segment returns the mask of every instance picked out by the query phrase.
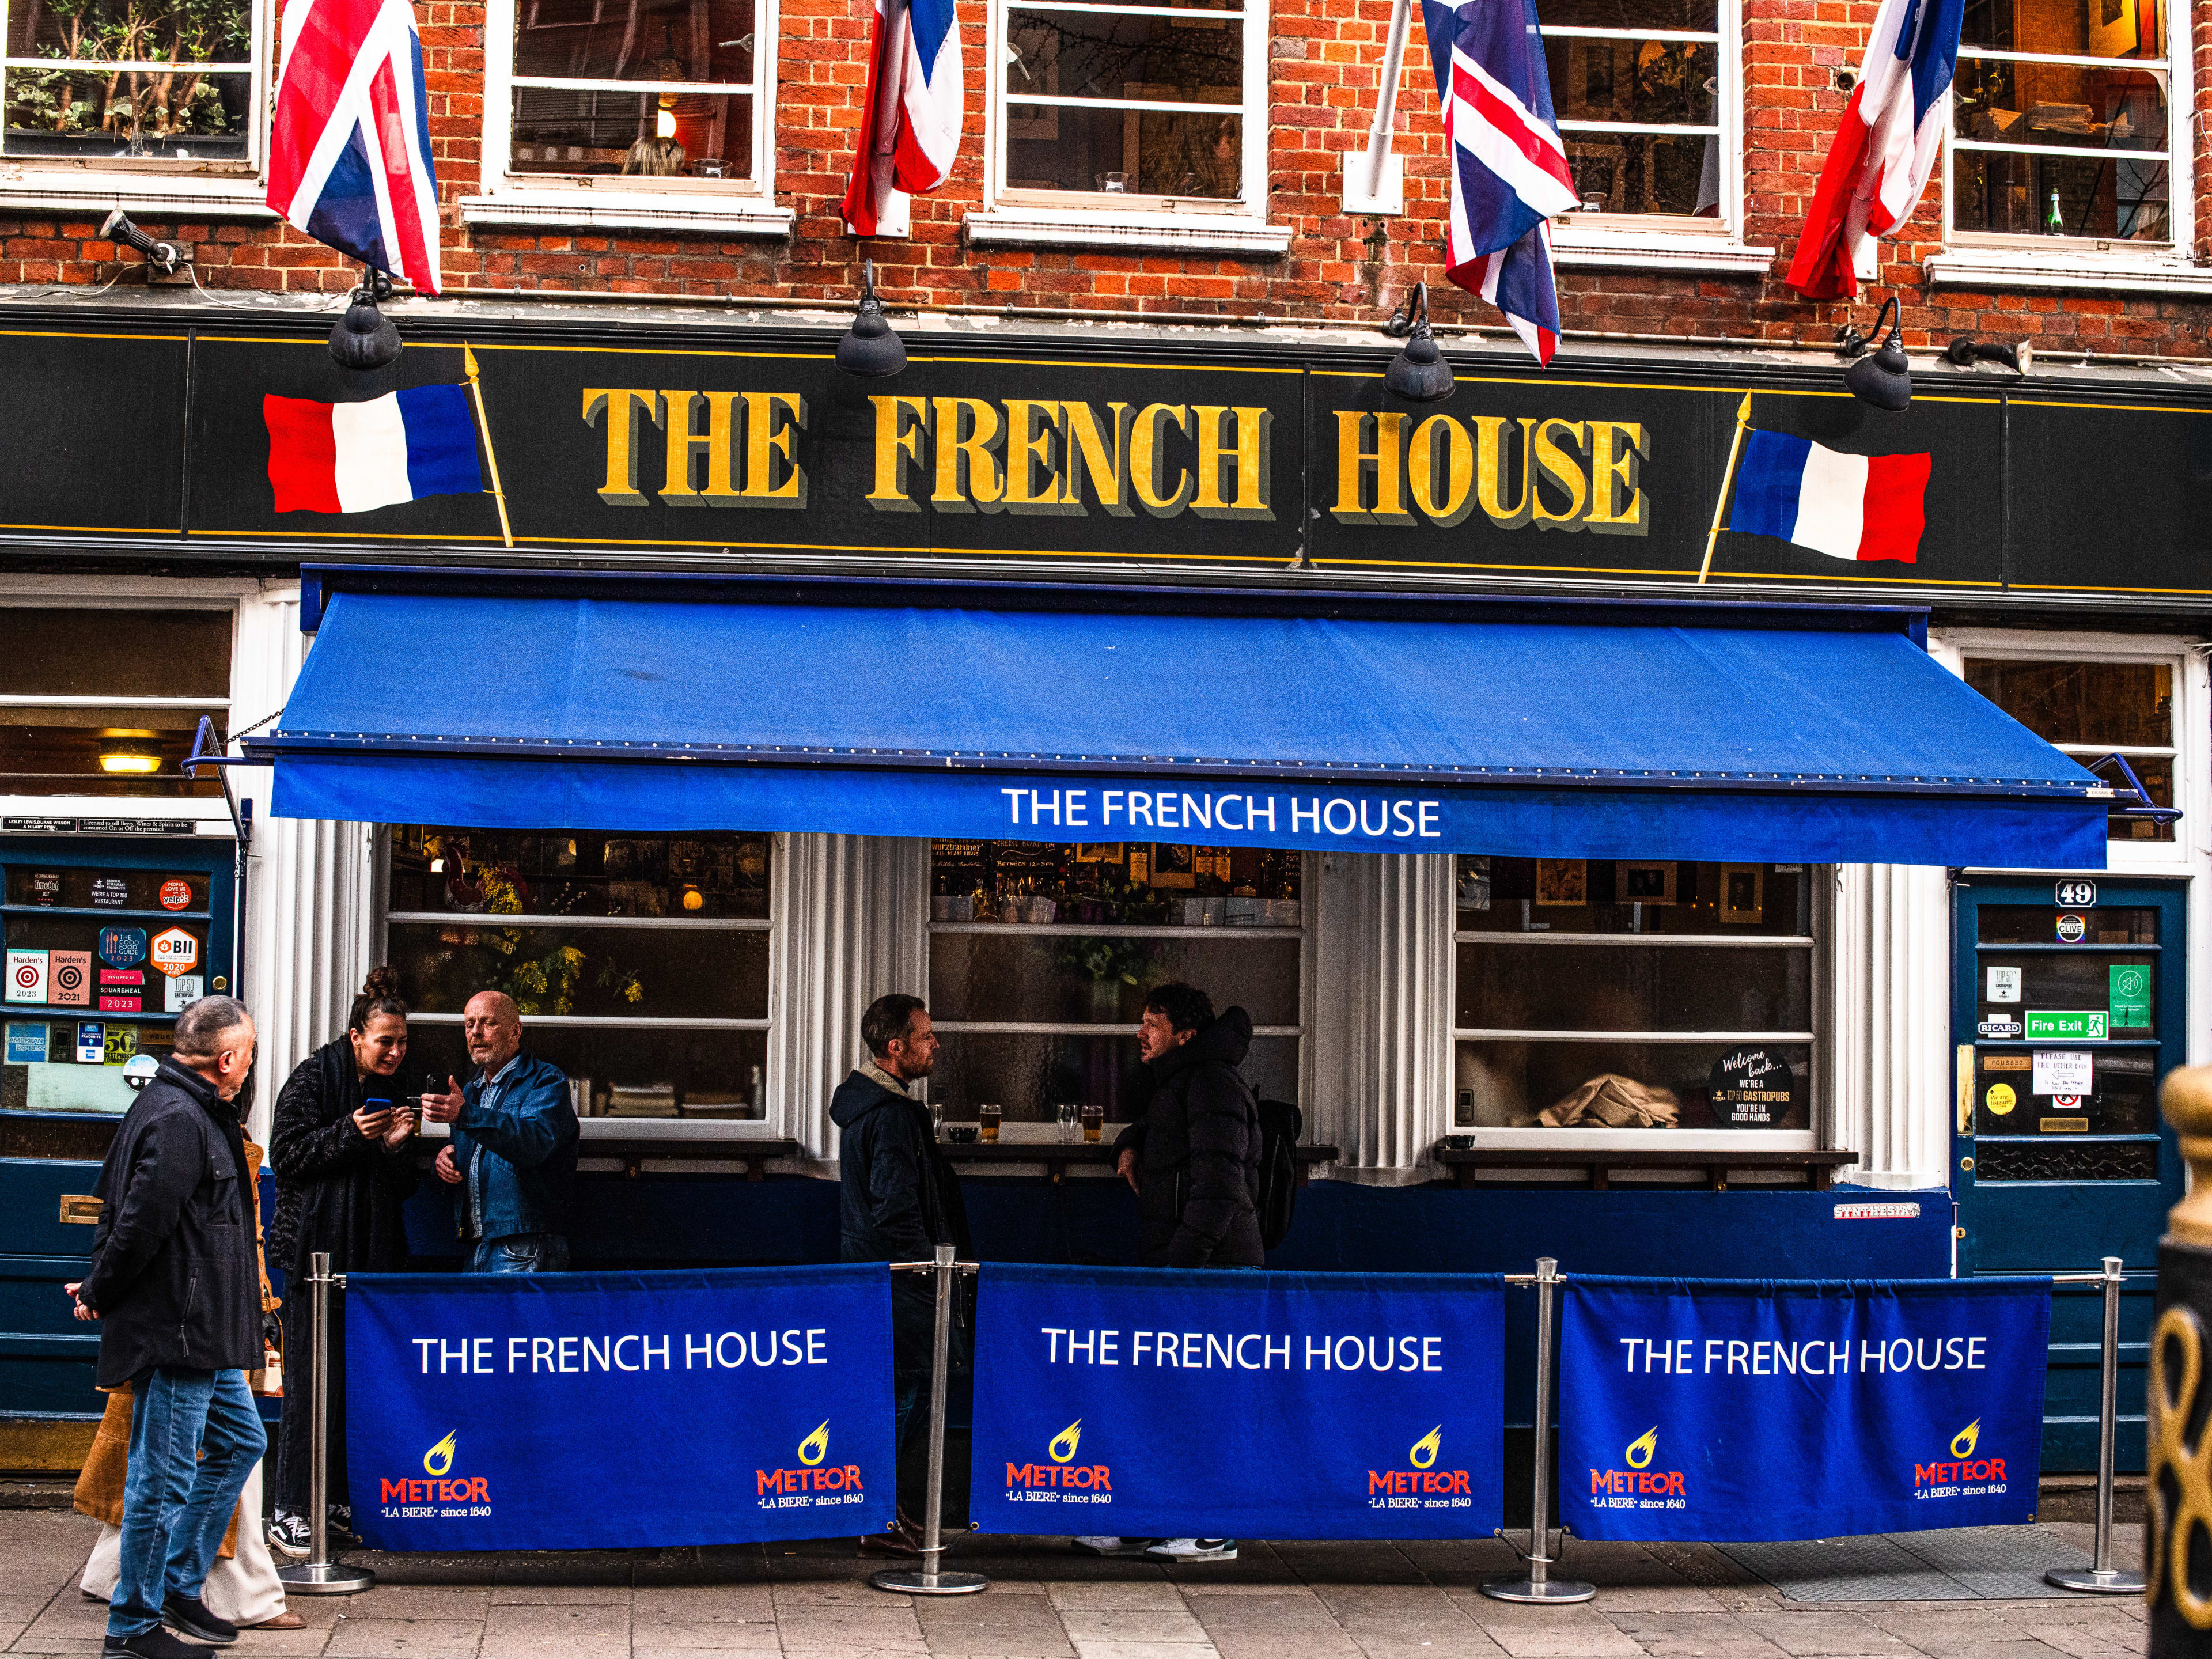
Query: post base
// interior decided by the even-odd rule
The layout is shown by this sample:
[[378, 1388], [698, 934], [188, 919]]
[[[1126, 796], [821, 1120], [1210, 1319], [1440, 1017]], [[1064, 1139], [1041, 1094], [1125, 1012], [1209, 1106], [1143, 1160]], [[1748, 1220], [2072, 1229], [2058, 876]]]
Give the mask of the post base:
[[889, 1592], [922, 1595], [961, 1595], [978, 1593], [988, 1589], [990, 1582], [984, 1575], [962, 1571], [939, 1571], [933, 1574], [917, 1566], [881, 1569], [869, 1576], [871, 1586]]
[[278, 1568], [276, 1574], [288, 1593], [309, 1595], [358, 1594], [375, 1587], [375, 1574], [368, 1569], [331, 1562], [293, 1564]]
[[1527, 1577], [1487, 1580], [1480, 1586], [1480, 1593], [1486, 1597], [1511, 1603], [1570, 1603], [1589, 1601], [1596, 1595], [1596, 1587], [1586, 1582], [1548, 1578], [1540, 1581]]
[[2146, 1589], [2146, 1580], [2141, 1573], [2110, 1569], [2100, 1571], [2087, 1567], [2050, 1570], [2044, 1575], [2046, 1583], [2057, 1588], [2090, 1594], [2142, 1595]]

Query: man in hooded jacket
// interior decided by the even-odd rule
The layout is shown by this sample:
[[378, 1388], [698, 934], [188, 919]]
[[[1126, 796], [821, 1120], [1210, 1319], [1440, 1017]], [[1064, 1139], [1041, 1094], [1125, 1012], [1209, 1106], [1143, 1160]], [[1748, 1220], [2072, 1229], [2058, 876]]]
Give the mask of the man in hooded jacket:
[[[862, 1016], [861, 1036], [871, 1056], [841, 1085], [831, 1099], [830, 1115], [841, 1132], [841, 1256], [846, 1261], [933, 1260], [937, 1244], [952, 1244], [963, 1256], [973, 1254], [957, 1177], [935, 1139], [927, 1109], [908, 1093], [908, 1085], [930, 1075], [939, 1043], [921, 998], [894, 993], [876, 1000]], [[894, 1275], [892, 1289], [895, 1388], [901, 1489], [898, 1517], [886, 1532], [863, 1539], [863, 1546], [901, 1555], [920, 1555], [921, 1530], [910, 1517], [923, 1504], [926, 1468], [916, 1455], [929, 1425], [927, 1399], [933, 1349], [936, 1298], [926, 1276]], [[954, 1332], [953, 1370], [963, 1369], [966, 1346]], [[947, 1514], [963, 1510], [948, 1491]]]

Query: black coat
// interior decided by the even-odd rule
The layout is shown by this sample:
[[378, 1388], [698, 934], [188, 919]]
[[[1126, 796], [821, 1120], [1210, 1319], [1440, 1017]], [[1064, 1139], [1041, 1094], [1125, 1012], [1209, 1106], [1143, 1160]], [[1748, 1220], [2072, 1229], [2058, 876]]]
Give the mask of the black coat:
[[964, 1257], [971, 1252], [969, 1228], [957, 1176], [935, 1140], [926, 1107], [856, 1070], [834, 1093], [830, 1114], [841, 1130], [841, 1255], [844, 1261], [927, 1261], [938, 1243], [952, 1243]]
[[1242, 1007], [1231, 1007], [1187, 1041], [1139, 1069], [1148, 1088], [1136, 1120], [1120, 1135], [1116, 1150], [1135, 1149], [1139, 1158], [1139, 1264], [1149, 1267], [1261, 1267], [1265, 1258], [1255, 1209], [1261, 1164], [1261, 1138], [1255, 1096], [1238, 1071], [1251, 1045], [1252, 1023]]
[[172, 1058], [163, 1058], [154, 1079], [137, 1096], [116, 1135], [94, 1190], [103, 1204], [79, 1298], [100, 1316], [97, 1386], [108, 1389], [143, 1376], [155, 1367], [205, 1371], [259, 1367], [264, 1358], [258, 1264], [245, 1182], [248, 1177], [236, 1107], [218, 1098], [213, 1085]]
[[395, 1151], [362, 1135], [350, 1119], [366, 1099], [350, 1042], [343, 1036], [315, 1051], [296, 1066], [278, 1096], [274, 1110], [270, 1159], [278, 1183], [278, 1209], [269, 1242], [270, 1257], [289, 1275], [302, 1273], [313, 1252], [329, 1251], [332, 1271], [404, 1271], [409, 1258], [402, 1206], [417, 1186], [416, 1149], [411, 1139]]

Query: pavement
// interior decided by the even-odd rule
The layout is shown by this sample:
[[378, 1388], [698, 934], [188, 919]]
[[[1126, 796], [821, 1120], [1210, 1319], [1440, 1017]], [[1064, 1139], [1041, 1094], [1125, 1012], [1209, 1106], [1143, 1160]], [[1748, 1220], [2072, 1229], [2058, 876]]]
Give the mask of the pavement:
[[[1478, 1585], [1516, 1566], [1502, 1543], [1246, 1543], [1239, 1561], [1175, 1567], [1073, 1557], [1063, 1539], [963, 1538], [948, 1565], [988, 1574], [990, 1590], [959, 1599], [910, 1598], [872, 1590], [852, 1540], [632, 1552], [346, 1557], [378, 1572], [378, 1587], [356, 1597], [294, 1598], [309, 1626], [297, 1632], [246, 1632], [233, 1654], [362, 1659], [694, 1659], [720, 1651], [830, 1659], [2119, 1659], [2145, 1651], [2144, 1608], [2137, 1597], [1880, 1601], [1794, 1600], [1716, 1547], [1569, 1543], [1560, 1572], [1600, 1586], [1595, 1600], [1575, 1606], [1515, 1607], [1480, 1596]], [[0, 1650], [9, 1653], [96, 1654], [106, 1609], [82, 1598], [76, 1582], [97, 1526], [69, 1510], [0, 1510]], [[2004, 1529], [2039, 1542], [2090, 1549], [2087, 1524]], [[2140, 1528], [2118, 1530], [2117, 1562], [2140, 1560]]]

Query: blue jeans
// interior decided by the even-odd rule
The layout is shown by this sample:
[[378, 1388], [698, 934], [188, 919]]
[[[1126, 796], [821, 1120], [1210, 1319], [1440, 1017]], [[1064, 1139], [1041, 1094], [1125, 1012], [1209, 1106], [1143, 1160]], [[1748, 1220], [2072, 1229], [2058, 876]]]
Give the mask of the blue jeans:
[[568, 1248], [566, 1237], [556, 1233], [514, 1235], [501, 1238], [479, 1241], [475, 1246], [466, 1271], [477, 1273], [518, 1273], [567, 1272], [568, 1265]]
[[112, 1598], [107, 1634], [120, 1639], [156, 1628], [167, 1592], [198, 1597], [243, 1488], [265, 1449], [265, 1431], [242, 1372], [156, 1369], [136, 1389], [121, 1528], [119, 1583]]

